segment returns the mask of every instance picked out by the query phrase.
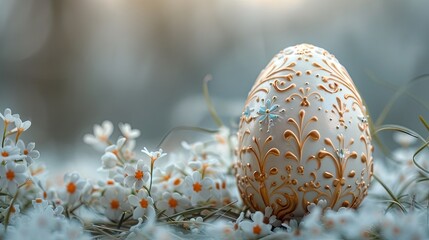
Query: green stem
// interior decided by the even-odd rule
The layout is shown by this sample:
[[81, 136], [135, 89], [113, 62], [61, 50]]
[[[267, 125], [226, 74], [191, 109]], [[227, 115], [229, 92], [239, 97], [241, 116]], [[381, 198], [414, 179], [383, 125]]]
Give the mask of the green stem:
[[185, 126], [179, 126], [171, 129], [165, 134], [156, 148], [157, 149], [159, 149], [161, 146], [170, 135], [174, 132], [182, 130], [193, 131], [207, 133], [211, 134], [216, 133], [219, 131], [217, 130], [212, 130], [199, 127]]
[[203, 92], [205, 100], [212, 118], [217, 126], [220, 127], [224, 125], [217, 113], [211, 100], [209, 93], [208, 86], [208, 82], [212, 79], [212, 75], [208, 75], [204, 78], [203, 83]]
[[419, 115], [419, 118], [422, 123], [429, 132], [429, 125], [425, 120], [423, 117], [424, 116]]
[[6, 136], [7, 129], [8, 123], [7, 121], [4, 121], [4, 128], [2, 142], [2, 149], [4, 146], [4, 144]]
[[123, 212], [121, 216], [121, 218], [118, 224], [117, 229], [120, 229], [124, 220], [125, 214], [125, 212]]
[[399, 200], [397, 198], [389, 188], [384, 183], [377, 175], [373, 174], [374, 179], [378, 181], [386, 191], [392, 199], [400, 208], [405, 214], [406, 212], [406, 211], [405, 207], [403, 207]]
[[18, 185], [17, 191], [14, 196], [10, 205], [5, 219], [5, 223], [4, 226], [5, 232], [7, 231], [7, 227], [9, 223], [11, 212], [14, 204], [17, 199], [17, 198], [19, 194], [19, 189], [27, 183], [25, 181], [25, 183], [19, 186]]
[[154, 161], [151, 157], [151, 162], [150, 175], [151, 173], [150, 180], [149, 190], [148, 192], [149, 196], [151, 196], [151, 192], [153, 181], [153, 171], [154, 165]]
[[405, 85], [398, 89], [398, 90], [390, 99], [388, 103], [383, 110], [379, 116], [375, 124], [375, 126], [379, 126], [383, 123], [385, 119], [397, 100], [402, 94], [406, 92], [408, 88], [418, 81], [427, 78], [429, 75], [429, 74], [425, 74], [418, 76], [409, 81], [408, 84]]

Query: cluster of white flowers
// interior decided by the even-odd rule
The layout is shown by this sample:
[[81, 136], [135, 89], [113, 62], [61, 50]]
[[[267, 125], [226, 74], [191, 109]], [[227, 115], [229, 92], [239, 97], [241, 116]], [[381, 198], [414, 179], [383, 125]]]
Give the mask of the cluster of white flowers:
[[[136, 140], [140, 135], [140, 131], [132, 128], [130, 124], [119, 124], [120, 135], [116, 141], [112, 140], [114, 125], [108, 121], [94, 127], [94, 133], [85, 135], [84, 141], [100, 151], [100, 177], [96, 179], [85, 179], [75, 172], [65, 174], [63, 183], [56, 187], [49, 185], [44, 167], [38, 163], [39, 154], [34, 143], [25, 144], [20, 138], [30, 125], [29, 121], [22, 122], [19, 116], [7, 109], [0, 116], [3, 120], [4, 130], [0, 152], [1, 163], [0, 168], [0, 237], [12, 239], [22, 239], [30, 237], [37, 239], [79, 239], [102, 238], [141, 239], [294, 239], [425, 239], [429, 238], [428, 211], [429, 189], [427, 185], [428, 177], [424, 171], [419, 171], [411, 161], [415, 150], [412, 139], [394, 135], [401, 147], [391, 153], [395, 163], [376, 161], [375, 174], [386, 183], [381, 185], [374, 181], [369, 196], [358, 210], [343, 208], [338, 211], [328, 210], [326, 199], [308, 206], [309, 214], [299, 221], [280, 222], [273, 214], [273, 209], [267, 207], [264, 212], [251, 212], [245, 209], [240, 200], [232, 170], [236, 140], [227, 128], [223, 127], [202, 141], [191, 143], [182, 141], [181, 148], [167, 154], [162, 149], [150, 150], [146, 148], [136, 151]], [[429, 164], [418, 158], [424, 168]]]
[[229, 130], [225, 128], [220, 129], [213, 137], [203, 142], [190, 143], [182, 142], [183, 149], [175, 154], [167, 155], [161, 148], [153, 152], [144, 147], [140, 153], [134, 151], [136, 138], [140, 135], [140, 131], [132, 129], [129, 124], [120, 124], [121, 135], [115, 143], [110, 139], [113, 132], [113, 123], [106, 121], [99, 125], [95, 125], [93, 135], [87, 134], [83, 140], [97, 149], [104, 145], [104, 151], [101, 157], [101, 166], [98, 171], [103, 172], [105, 177], [92, 187], [100, 194], [100, 204], [104, 209], [105, 216], [113, 222], [119, 222], [124, 219], [132, 218], [136, 220], [154, 215], [167, 218], [187, 210], [202, 206], [221, 207], [238, 200], [237, 193], [233, 191], [234, 179], [230, 172], [233, 162], [230, 156], [232, 149], [229, 144], [231, 140]]
[[15, 239], [27, 239], [31, 236], [34, 239], [90, 239], [90, 235], [84, 233], [83, 228], [80, 222], [67, 219], [63, 214], [64, 208], [61, 203], [66, 202], [71, 203], [77, 201], [77, 195], [83, 184], [78, 181], [79, 177], [74, 175], [68, 176], [68, 190], [76, 192], [76, 194], [64, 195], [63, 201], [52, 201], [55, 196], [59, 196], [59, 192], [49, 191], [45, 191], [46, 181], [46, 173], [44, 167], [36, 161], [40, 156], [39, 151], [35, 150], [35, 142], [25, 143], [21, 138], [24, 132], [28, 130], [31, 125], [31, 121], [22, 121], [19, 114], [12, 114], [11, 109], [7, 108], [4, 113], [0, 113], [3, 125], [3, 134], [1, 138], [0, 155], [0, 213], [0, 238]]

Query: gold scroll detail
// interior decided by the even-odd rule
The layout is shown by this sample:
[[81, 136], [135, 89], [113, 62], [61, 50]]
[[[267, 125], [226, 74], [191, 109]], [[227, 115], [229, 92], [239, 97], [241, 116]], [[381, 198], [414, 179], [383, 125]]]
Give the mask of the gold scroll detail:
[[322, 102], [324, 99], [318, 92], [314, 91], [310, 92], [310, 88], [308, 87], [304, 88], [303, 87], [299, 88], [299, 93], [293, 93], [288, 97], [284, 100], [287, 102], [291, 102], [296, 97], [300, 98], [301, 100], [300, 106], [305, 107], [309, 107], [310, 105], [309, 98], [313, 95], [315, 95], [315, 98], [320, 101]]
[[311, 123], [317, 122], [318, 118], [315, 116], [313, 116], [305, 122], [305, 110], [301, 109], [299, 112], [299, 121], [297, 121], [293, 118], [289, 118], [287, 122], [291, 124], [296, 130], [296, 132], [289, 129], [286, 130], [283, 135], [286, 140], [292, 140], [296, 143], [297, 151], [297, 156], [290, 150], [285, 153], [284, 158], [291, 159], [300, 162], [302, 159], [303, 152], [306, 141], [309, 139], [316, 141], [320, 138], [320, 133], [315, 129], [305, 132], [307, 127]]

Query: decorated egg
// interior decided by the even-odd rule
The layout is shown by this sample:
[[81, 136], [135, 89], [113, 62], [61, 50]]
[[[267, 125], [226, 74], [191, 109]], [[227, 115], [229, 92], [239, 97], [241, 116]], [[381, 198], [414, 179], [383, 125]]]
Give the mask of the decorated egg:
[[239, 124], [236, 175], [239, 192], [245, 204], [253, 211], [264, 211], [266, 207], [271, 207], [277, 218], [284, 221], [294, 218], [302, 218], [308, 211], [308, 206], [321, 200], [327, 201], [325, 206], [335, 210], [341, 207], [357, 208], [367, 194], [373, 170], [371, 137], [367, 120], [367, 113], [360, 94], [346, 70], [335, 57], [322, 48], [307, 44], [300, 44], [283, 50], [275, 56], [257, 78], [248, 95]]

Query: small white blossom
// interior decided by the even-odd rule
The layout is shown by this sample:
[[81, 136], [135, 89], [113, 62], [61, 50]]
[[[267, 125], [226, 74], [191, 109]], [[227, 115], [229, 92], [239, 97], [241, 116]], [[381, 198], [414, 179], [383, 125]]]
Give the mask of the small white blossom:
[[13, 161], [9, 161], [5, 165], [1, 164], [0, 169], [0, 185], [2, 189], [7, 189], [7, 190], [11, 195], [15, 194], [17, 190], [19, 185], [21, 185], [25, 183], [28, 177], [27, 174], [27, 167], [23, 164], [18, 164]]
[[26, 156], [20, 154], [20, 150], [18, 147], [11, 145], [5, 145], [4, 147], [0, 147], [0, 156], [1, 162], [5, 162], [16, 160], [20, 160], [26, 158]]
[[231, 240], [240, 239], [240, 238], [237, 231], [235, 231], [233, 225], [231, 225], [231, 223], [225, 221], [219, 220], [213, 223], [208, 225], [206, 228], [206, 230], [209, 236], [216, 236], [216, 239], [229, 240]]
[[6, 218], [8, 213], [10, 212], [9, 219], [9, 223], [14, 224], [17, 218], [19, 218], [21, 214], [20, 213], [20, 208], [19, 204], [14, 204], [13, 206], [5, 208], [6, 209], [0, 209], [2, 217], [3, 216], [5, 220]]
[[66, 173], [64, 177], [64, 184], [65, 184], [64, 188], [59, 191], [59, 196], [61, 200], [71, 205], [78, 201], [81, 195], [83, 189], [87, 182], [79, 177], [81, 176], [77, 173]]
[[168, 190], [170, 191], [179, 190], [180, 187], [183, 181], [181, 174], [176, 169], [175, 165], [171, 164], [164, 168], [155, 168], [154, 171], [154, 176], [153, 180], [154, 184], [155, 184], [159, 185], [162, 190]]
[[273, 227], [269, 224], [264, 223], [264, 213], [258, 211], [254, 213], [251, 216], [252, 221], [248, 220], [244, 220], [240, 223], [240, 227], [243, 231], [245, 235], [248, 239], [257, 239], [265, 236], [271, 233], [271, 228]]
[[127, 175], [127, 176], [124, 181], [125, 185], [129, 187], [133, 187], [138, 190], [142, 188], [146, 183], [149, 179], [150, 175], [149, 169], [147, 165], [145, 165], [143, 160], [138, 160], [136, 168], [131, 165], [127, 165], [124, 169], [124, 170]]
[[152, 214], [147, 217], [147, 219], [144, 223], [142, 218], [138, 218], [138, 222], [135, 226], [131, 227], [128, 235], [126, 239], [129, 240], [154, 239], [161, 240], [166, 240], [177, 239], [177, 237], [176, 237], [171, 233], [169, 228], [156, 224], [156, 214]]
[[163, 151], [164, 150], [160, 149], [157, 151], [153, 152], [149, 152], [146, 147], [142, 150], [140, 150], [148, 156], [150, 157], [152, 163], [153, 163], [157, 160], [167, 155], [167, 153], [163, 153]]
[[184, 211], [186, 209], [190, 206], [190, 203], [188, 199], [176, 192], [172, 193], [168, 192], [164, 192], [161, 200], [157, 201], [156, 205], [158, 210], [163, 211], [168, 216], [178, 212]]
[[84, 142], [90, 145], [99, 150], [104, 150], [106, 147], [110, 145], [109, 140], [110, 137], [113, 131], [113, 124], [109, 121], [105, 121], [100, 125], [94, 125], [94, 135], [88, 134], [87, 133], [84, 137]]
[[124, 211], [127, 211], [132, 210], [127, 198], [128, 195], [126, 191], [122, 187], [118, 186], [110, 186], [112, 187], [107, 187], [101, 199], [101, 203], [102, 205], [105, 209], [105, 214], [108, 219], [115, 221], [119, 221], [121, 216]]
[[144, 216], [145, 215], [149, 215], [150, 213], [149, 212], [155, 211], [153, 204], [154, 202], [152, 198], [148, 196], [148, 194], [146, 190], [142, 189], [135, 195], [131, 195], [127, 197], [129, 201], [132, 206], [136, 207], [133, 212], [133, 217], [134, 219], [138, 219]]
[[136, 129], [132, 129], [130, 124], [126, 123], [119, 123], [119, 126], [120, 130], [125, 138], [130, 139], [134, 139], [139, 137], [140, 135], [140, 130]]
[[113, 144], [107, 147], [106, 146], [105, 152], [110, 152], [117, 156], [119, 159], [121, 151], [125, 144], [127, 140], [127, 139], [122, 137], [117, 140], [116, 144]]
[[25, 161], [27, 162], [27, 166], [31, 165], [34, 161], [40, 157], [40, 155], [39, 151], [33, 149], [35, 148], [35, 142], [30, 142], [26, 147], [24, 143], [21, 139], [17, 142], [16, 146], [20, 149], [21, 154], [25, 156]]
[[189, 223], [189, 227], [192, 233], [199, 233], [202, 228], [203, 219], [200, 215], [199, 217], [193, 218], [190, 219]]
[[184, 193], [188, 196], [189, 196], [193, 205], [197, 204], [200, 201], [204, 201], [208, 200], [211, 196], [211, 191], [213, 187], [213, 181], [210, 177], [206, 177], [202, 180], [202, 174], [196, 171], [192, 173], [192, 176], [186, 176], [184, 184]]
[[118, 160], [115, 154], [114, 154], [110, 152], [105, 152], [101, 158], [102, 162], [102, 167], [98, 169], [100, 170], [109, 170], [113, 169], [117, 166]]
[[19, 118], [15, 118], [15, 125], [16, 127], [11, 131], [15, 132], [15, 130], [19, 134], [27, 130], [28, 130], [31, 125], [31, 122], [27, 120], [28, 121], [22, 122], [23, 121]]
[[1, 114], [0, 112], [0, 118], [2, 118], [5, 124], [9, 124], [15, 122], [15, 119], [20, 117], [19, 114], [12, 114], [12, 112], [10, 108], [6, 108], [4, 112], [4, 114]]

